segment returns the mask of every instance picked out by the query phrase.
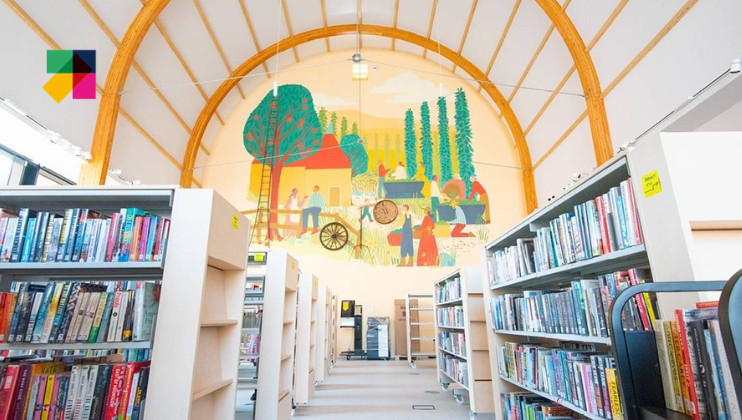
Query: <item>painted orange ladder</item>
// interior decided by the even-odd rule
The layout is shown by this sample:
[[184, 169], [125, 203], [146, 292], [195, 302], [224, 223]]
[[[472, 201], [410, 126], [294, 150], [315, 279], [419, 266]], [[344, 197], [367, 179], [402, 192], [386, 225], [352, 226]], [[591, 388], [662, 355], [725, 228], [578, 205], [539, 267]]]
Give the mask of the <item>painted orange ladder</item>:
[[[268, 131], [264, 145], [260, 185], [256, 215], [251, 240], [256, 239], [258, 243], [262, 243], [261, 234], [264, 229], [266, 233], [264, 240], [269, 243], [271, 239], [270, 216], [270, 197], [272, 181], [272, 162], [276, 159], [274, 155], [276, 150], [275, 146], [278, 139], [278, 119], [279, 101], [277, 96], [273, 96], [271, 100], [268, 118]], [[261, 228], [265, 222], [265, 229]]]

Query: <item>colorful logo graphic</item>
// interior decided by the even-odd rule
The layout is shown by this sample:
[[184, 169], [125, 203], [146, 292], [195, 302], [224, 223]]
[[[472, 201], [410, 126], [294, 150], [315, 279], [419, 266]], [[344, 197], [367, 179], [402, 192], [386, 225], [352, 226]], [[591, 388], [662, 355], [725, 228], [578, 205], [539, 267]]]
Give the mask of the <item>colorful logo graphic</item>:
[[52, 98], [59, 103], [72, 91], [74, 99], [96, 99], [96, 50], [47, 50], [47, 73], [55, 75], [42, 87]]

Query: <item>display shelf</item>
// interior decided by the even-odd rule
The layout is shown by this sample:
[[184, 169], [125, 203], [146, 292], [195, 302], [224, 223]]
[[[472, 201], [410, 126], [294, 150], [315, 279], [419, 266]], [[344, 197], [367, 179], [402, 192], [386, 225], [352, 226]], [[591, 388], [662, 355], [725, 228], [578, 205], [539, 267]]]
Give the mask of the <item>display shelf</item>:
[[462, 301], [461, 297], [457, 299], [441, 302], [436, 302], [436, 306], [446, 306], [460, 304]]
[[339, 303], [336, 295], [332, 294], [331, 295], [330, 323], [329, 329], [330, 328], [329, 340], [330, 368], [334, 367], [337, 360], [337, 340], [338, 318], [338, 307]]
[[118, 276], [127, 276], [134, 277], [160, 275], [163, 273], [164, 261], [156, 262], [100, 262], [96, 263], [74, 262], [19, 263], [0, 263], [0, 275], [48, 276], [62, 280], [69, 280], [69, 276], [99, 276], [103, 277]]
[[[424, 316], [419, 313], [413, 316], [412, 312], [417, 312], [428, 311], [433, 312], [435, 308], [433, 303], [435, 300], [433, 294], [408, 294], [405, 299], [405, 320], [406, 356], [409, 363], [412, 368], [416, 368], [415, 360], [435, 356], [435, 346], [424, 344], [424, 342], [435, 343], [435, 328], [413, 325], [413, 323], [419, 323], [421, 318], [424, 317], [426, 322], [430, 321], [435, 326], [435, 318], [434, 314]], [[425, 303], [432, 302], [429, 306], [422, 306], [421, 301]]]
[[155, 213], [169, 213], [174, 205], [174, 198], [178, 187], [130, 187], [106, 186], [105, 188], [76, 186], [42, 187], [9, 187], [3, 188], [2, 201], [3, 207], [17, 209], [25, 207], [43, 211], [62, 211], [69, 208], [88, 208], [103, 212], [119, 211], [122, 207], [136, 207]]
[[649, 261], [644, 244], [609, 253], [594, 258], [573, 263], [532, 274], [507, 282], [491, 285], [492, 290], [511, 288], [529, 288], [548, 284], [552, 284], [556, 281], [574, 279], [581, 276], [609, 273], [627, 267], [643, 267], [648, 265]]
[[611, 337], [603, 337], [587, 336], [567, 334], [555, 334], [549, 333], [531, 332], [508, 330], [500, 330], [494, 329], [495, 333], [505, 335], [510, 335], [537, 338], [543, 338], [553, 340], [576, 342], [594, 343], [606, 345], [611, 345]]
[[299, 269], [297, 259], [282, 251], [272, 251], [267, 254], [266, 277], [264, 288], [265, 303], [263, 307], [260, 360], [258, 367], [258, 389], [255, 407], [255, 420], [288, 420], [291, 416], [292, 407], [291, 398], [286, 398], [294, 387], [294, 351], [296, 339], [297, 297], [299, 278]]
[[0, 350], [84, 350], [88, 349], [95, 350], [135, 349], [147, 349], [151, 348], [151, 342], [147, 341], [139, 342], [123, 342], [101, 343], [69, 343], [65, 344], [47, 343], [4, 343], [0, 344]]
[[329, 289], [326, 285], [320, 285], [318, 289], [316, 333], [315, 364], [316, 369], [315, 378], [317, 383], [323, 382], [329, 373], [330, 363], [330, 349], [331, 297], [331, 293]]
[[294, 404], [307, 404], [314, 394], [316, 358], [316, 323], [317, 313], [318, 279], [310, 273], [302, 273], [299, 277], [296, 334], [294, 386]]
[[[495, 401], [493, 397], [489, 350], [487, 340], [485, 312], [483, 299], [484, 293], [482, 274], [480, 267], [465, 267], [435, 282], [433, 289], [433, 296], [438, 298], [440, 287], [445, 285], [452, 288], [457, 282], [459, 299], [439, 303], [435, 303], [435, 317], [437, 345], [436, 350], [439, 383], [447, 390], [451, 384], [465, 389], [469, 393], [470, 415], [495, 412]], [[467, 387], [446, 373], [441, 367], [441, 363], [448, 355], [466, 364], [467, 375], [466, 379]], [[451, 308], [450, 302], [460, 302], [463, 318], [463, 326], [446, 326], [440, 324], [439, 311], [446, 308]], [[445, 350], [442, 337], [446, 333], [464, 334], [464, 355], [449, 350]]]
[[588, 412], [587, 411], [568, 402], [563, 399], [535, 389], [528, 387], [521, 383], [505, 376], [499, 375], [500, 379], [522, 389], [545, 398], [569, 409], [584, 416], [589, 419], [594, 420], [604, 420], [602, 417]]
[[234, 419], [235, 395], [239, 372], [239, 355], [242, 311], [249, 232], [249, 221], [236, 209], [211, 189], [184, 189], [176, 191], [173, 202], [172, 225], [169, 241], [157, 322], [158, 334], [152, 348], [152, 363], [146, 409], [144, 413], [144, 420], [157, 420], [165, 418], [192, 419], [211, 418]]

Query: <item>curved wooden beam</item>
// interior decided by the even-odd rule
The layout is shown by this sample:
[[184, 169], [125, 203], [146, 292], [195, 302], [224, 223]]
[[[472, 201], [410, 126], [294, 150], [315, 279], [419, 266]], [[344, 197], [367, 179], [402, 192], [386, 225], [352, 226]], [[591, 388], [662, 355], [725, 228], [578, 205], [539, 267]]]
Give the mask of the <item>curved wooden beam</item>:
[[105, 184], [114, 138], [121, 98], [120, 93], [123, 89], [125, 83], [135, 55], [142, 41], [162, 10], [167, 6], [170, 0], [151, 0], [141, 9], [129, 26], [113, 58], [101, 97], [91, 150], [92, 160], [81, 169], [79, 184], [101, 185]]
[[[195, 124], [185, 152], [180, 185], [189, 188], [193, 182], [193, 171], [199, 146], [207, 126], [222, 101], [241, 79], [277, 53], [314, 40], [340, 35], [357, 33], [359, 28], [356, 24], [330, 26], [311, 30], [287, 38], [258, 52], [234, 70], [226, 80], [218, 87], [202, 110]], [[537, 204], [531, 157], [521, 124], [506, 99], [495, 85], [489, 81], [486, 75], [470, 61], [444, 45], [440, 45], [441, 55], [454, 63], [474, 79], [479, 81], [483, 88], [500, 109], [515, 141], [522, 170], [525, 195], [528, 212], [534, 211]], [[427, 49], [435, 50], [439, 48], [437, 42], [415, 33], [387, 26], [363, 24], [359, 26], [361, 33], [406, 41]]]
[[572, 57], [581, 82], [586, 102], [587, 113], [589, 120], [596, 161], [599, 166], [613, 156], [613, 149], [601, 86], [594, 64], [581, 36], [571, 20], [557, 0], [535, 0], [540, 6], [553, 23], [560, 34]]

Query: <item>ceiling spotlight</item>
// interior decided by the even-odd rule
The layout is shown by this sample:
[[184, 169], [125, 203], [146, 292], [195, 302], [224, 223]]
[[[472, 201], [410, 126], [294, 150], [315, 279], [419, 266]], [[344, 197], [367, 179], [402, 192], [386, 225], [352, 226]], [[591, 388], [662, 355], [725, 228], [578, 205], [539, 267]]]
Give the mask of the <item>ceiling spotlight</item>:
[[737, 58], [732, 61], [730, 68], [730, 73], [736, 74], [741, 72], [742, 70], [742, 58]]
[[132, 180], [131, 183], [131, 185], [140, 185], [141, 183], [141, 181], [139, 180]]
[[71, 148], [72, 153], [76, 156], [81, 156], [82, 154], [82, 149], [78, 146], [74, 146], [74, 144]]
[[113, 168], [115, 169], [110, 169], [109, 172], [114, 175], [118, 176], [122, 175], [123, 171], [121, 169]]
[[52, 143], [57, 144], [62, 138], [62, 136], [58, 133], [54, 131], [50, 131], [49, 134], [49, 138]]
[[82, 155], [83, 158], [88, 161], [92, 160], [92, 155], [90, 151], [84, 151]]
[[363, 58], [360, 53], [356, 53], [352, 55], [351, 60], [352, 61], [355, 63], [361, 63], [363, 60]]

